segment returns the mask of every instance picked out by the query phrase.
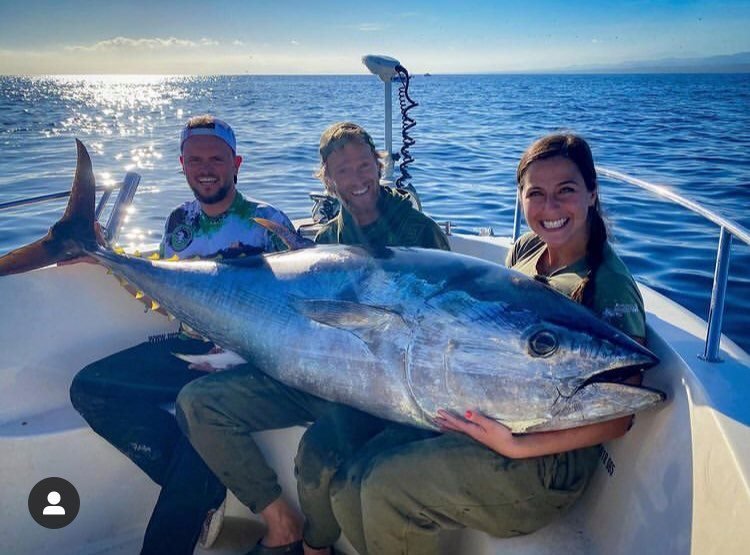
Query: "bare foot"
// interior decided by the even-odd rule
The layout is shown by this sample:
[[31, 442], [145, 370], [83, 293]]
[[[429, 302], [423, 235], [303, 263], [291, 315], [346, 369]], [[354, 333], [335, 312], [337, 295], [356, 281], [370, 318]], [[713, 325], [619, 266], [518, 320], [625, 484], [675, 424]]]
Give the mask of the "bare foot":
[[285, 502], [282, 498], [278, 498], [268, 506], [260, 513], [267, 527], [266, 533], [260, 542], [267, 547], [275, 547], [292, 543], [301, 540], [302, 536], [302, 518], [300, 514]]

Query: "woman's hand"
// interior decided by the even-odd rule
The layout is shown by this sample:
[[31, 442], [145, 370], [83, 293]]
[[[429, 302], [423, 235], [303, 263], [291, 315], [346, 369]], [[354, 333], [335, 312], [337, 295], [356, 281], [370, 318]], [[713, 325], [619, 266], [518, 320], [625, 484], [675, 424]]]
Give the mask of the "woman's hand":
[[487, 417], [477, 411], [467, 410], [463, 418], [443, 409], [438, 409], [435, 421], [442, 431], [453, 431], [463, 433], [497, 452], [506, 456], [513, 457], [516, 440], [509, 428], [495, 420]]
[[629, 428], [633, 417], [627, 416], [608, 421], [561, 430], [526, 433], [515, 435], [507, 427], [493, 419], [487, 417], [475, 410], [467, 410], [463, 419], [443, 409], [438, 409], [435, 423], [444, 431], [453, 431], [465, 434], [500, 454], [510, 458], [526, 458], [554, 454], [595, 445], [621, 437]]

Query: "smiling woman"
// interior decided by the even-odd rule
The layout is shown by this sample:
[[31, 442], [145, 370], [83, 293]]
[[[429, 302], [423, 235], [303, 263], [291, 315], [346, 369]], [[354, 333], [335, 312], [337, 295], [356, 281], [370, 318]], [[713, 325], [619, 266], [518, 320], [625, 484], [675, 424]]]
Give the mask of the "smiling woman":
[[595, 188], [589, 189], [576, 164], [560, 155], [552, 158], [538, 160], [528, 168], [521, 186], [523, 207], [527, 222], [531, 228], [547, 245], [546, 256], [539, 260], [544, 273], [549, 273], [555, 269], [572, 263], [585, 254], [589, 233], [588, 213], [597, 201]]
[[[593, 307], [597, 296], [602, 304], [594, 309], [607, 320], [641, 342], [645, 342], [645, 330], [643, 322], [643, 302], [629, 271], [608, 244], [606, 226], [600, 213], [596, 170], [590, 148], [582, 138], [572, 134], [551, 134], [536, 141], [524, 152], [517, 169], [517, 179], [526, 221], [532, 231], [517, 242], [509, 262], [522, 271], [539, 276], [558, 290], [589, 307]], [[623, 288], [611, 287], [612, 283], [618, 284]]]

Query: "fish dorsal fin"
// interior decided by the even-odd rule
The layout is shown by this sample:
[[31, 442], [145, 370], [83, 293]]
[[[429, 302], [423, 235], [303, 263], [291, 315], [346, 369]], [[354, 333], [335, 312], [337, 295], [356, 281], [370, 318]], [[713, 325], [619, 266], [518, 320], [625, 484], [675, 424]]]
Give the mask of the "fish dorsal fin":
[[297, 250], [314, 246], [314, 242], [301, 236], [297, 233], [295, 233], [285, 226], [273, 221], [263, 218], [257, 217], [252, 219], [261, 226], [277, 235], [289, 250]]

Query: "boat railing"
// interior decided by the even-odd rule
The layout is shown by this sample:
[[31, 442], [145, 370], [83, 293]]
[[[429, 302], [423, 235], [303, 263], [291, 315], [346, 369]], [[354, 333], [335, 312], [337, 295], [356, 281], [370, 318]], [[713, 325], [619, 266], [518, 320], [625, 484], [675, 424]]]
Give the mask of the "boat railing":
[[[715, 266], [704, 351], [699, 357], [709, 362], [721, 362], [719, 354], [729, 270], [732, 238], [736, 237], [750, 246], [750, 231], [742, 226], [704, 207], [697, 202], [677, 193], [665, 186], [651, 183], [611, 169], [596, 167], [599, 175], [638, 187], [679, 205], [699, 215], [718, 226], [720, 230]], [[513, 229], [513, 241], [520, 236], [521, 212], [521, 204], [520, 197], [517, 192]]]
[[[115, 189], [119, 191], [103, 230], [108, 242], [116, 242], [120, 229], [140, 182], [141, 176], [134, 172], [127, 172], [121, 182], [105, 186], [97, 186], [96, 190], [102, 194], [95, 210], [95, 216], [97, 221]], [[0, 203], [0, 212], [10, 209], [66, 198], [70, 196], [70, 190]]]

